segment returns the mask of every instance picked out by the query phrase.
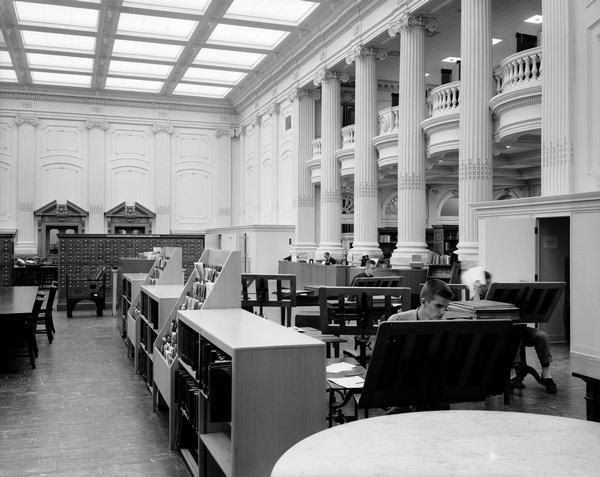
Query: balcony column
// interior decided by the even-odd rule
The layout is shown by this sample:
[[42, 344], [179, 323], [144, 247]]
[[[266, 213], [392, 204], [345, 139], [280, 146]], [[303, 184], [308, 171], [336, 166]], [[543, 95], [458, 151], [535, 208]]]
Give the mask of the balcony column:
[[293, 150], [297, 153], [296, 157], [297, 183], [296, 199], [294, 205], [296, 216], [295, 222], [296, 226], [293, 244], [291, 248], [293, 259], [302, 258], [306, 259], [314, 257], [316, 248], [314, 220], [315, 210], [315, 201], [314, 188], [311, 182], [310, 172], [306, 164], [312, 157], [312, 142], [314, 138], [315, 126], [315, 100], [319, 97], [318, 92], [296, 88], [289, 96], [289, 100], [293, 105], [292, 121], [293, 125]]
[[400, 33], [398, 134], [398, 241], [390, 262], [395, 265], [405, 266], [409, 264], [413, 255], [420, 255], [425, 262], [428, 252], [425, 240], [426, 198], [425, 179], [425, 149], [424, 136], [421, 125], [426, 115], [424, 58], [424, 42], [426, 32], [435, 32], [439, 24], [433, 19], [404, 15], [390, 25], [388, 33], [392, 36]]
[[477, 264], [479, 260], [478, 227], [474, 212], [471, 208], [471, 203], [492, 200], [493, 170], [493, 147], [492, 119], [489, 109], [489, 102], [494, 92], [492, 69], [491, 0], [461, 0], [461, 70], [459, 152], [459, 242], [457, 248], [458, 257], [464, 269]]
[[36, 128], [39, 123], [39, 118], [32, 116], [20, 116], [15, 117], [15, 123], [19, 126], [18, 131], [18, 186], [17, 193], [18, 201], [17, 228], [18, 232], [14, 249], [15, 255], [38, 255], [36, 236], [37, 228], [34, 219], [34, 208], [36, 185], [36, 156], [37, 146]]
[[355, 132], [354, 155], [354, 243], [348, 260], [355, 264], [360, 262], [361, 256], [368, 255], [372, 258], [377, 258], [382, 254], [378, 242], [378, 169], [376, 152], [371, 140], [377, 135], [377, 91], [376, 60], [384, 60], [387, 56], [387, 52], [382, 49], [369, 48], [358, 45], [347, 54], [346, 59], [347, 64], [355, 63]]
[[88, 222], [86, 229], [88, 233], [106, 233], [105, 218], [104, 214], [105, 180], [105, 156], [106, 132], [110, 125], [103, 119], [95, 119], [91, 118], [84, 123], [88, 131], [88, 144], [89, 164], [88, 185], [89, 191], [88, 200], [89, 205], [88, 209], [89, 213]]
[[542, 44], [543, 48], [542, 99], [541, 150], [541, 196], [568, 194], [572, 192], [574, 160], [573, 151], [573, 139], [570, 124], [570, 106], [571, 88], [570, 77], [572, 73], [571, 46], [571, 32], [569, 28], [569, 3], [561, 0], [542, 0], [543, 24]]
[[167, 124], [156, 123], [151, 127], [155, 137], [155, 194], [156, 214], [155, 221], [152, 232], [158, 234], [169, 234], [171, 231], [171, 217], [170, 212], [171, 192], [171, 136], [174, 131], [173, 125]]
[[341, 82], [349, 81], [347, 73], [342, 73], [321, 69], [316, 75], [313, 83], [317, 86], [321, 85], [321, 123], [321, 189], [320, 242], [315, 255], [316, 259], [321, 259], [325, 251], [329, 251], [334, 258], [341, 259], [344, 253], [341, 241], [341, 173], [335, 152], [341, 145]]

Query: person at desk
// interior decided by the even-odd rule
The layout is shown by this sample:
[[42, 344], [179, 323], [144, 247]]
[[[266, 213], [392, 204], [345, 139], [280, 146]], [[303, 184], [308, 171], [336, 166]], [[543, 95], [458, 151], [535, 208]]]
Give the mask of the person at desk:
[[324, 252], [324, 259], [322, 262], [323, 265], [333, 265], [337, 263], [336, 259], [335, 259], [331, 256], [330, 252]]
[[374, 260], [370, 259], [366, 261], [365, 268], [362, 272], [358, 273], [353, 279], [352, 285], [350, 286], [355, 286], [354, 281], [358, 278], [369, 278], [374, 276], [374, 274], [376, 267], [376, 263]]
[[[523, 340], [524, 346], [534, 347], [541, 366], [541, 382], [549, 394], [557, 394], [557, 387], [552, 378], [550, 365], [553, 360], [550, 348], [550, 342], [547, 333], [540, 329], [528, 326], [525, 329]], [[481, 267], [473, 267], [483, 269], [480, 271], [472, 269], [466, 272], [465, 275], [473, 270], [475, 273], [482, 273], [479, 279], [474, 281], [473, 288], [474, 292], [472, 298], [474, 300], [481, 299], [485, 299], [488, 290], [492, 282], [492, 277], [491, 273]], [[511, 379], [511, 386], [520, 389], [526, 387], [522, 379], [515, 377]], [[517, 366], [520, 364], [520, 356], [518, 353], [514, 361]]]
[[444, 281], [437, 279], [430, 279], [423, 286], [420, 293], [420, 305], [417, 309], [405, 311], [397, 314], [391, 315], [387, 321], [405, 321], [428, 320], [442, 320], [450, 301], [454, 298], [454, 294], [450, 287]]

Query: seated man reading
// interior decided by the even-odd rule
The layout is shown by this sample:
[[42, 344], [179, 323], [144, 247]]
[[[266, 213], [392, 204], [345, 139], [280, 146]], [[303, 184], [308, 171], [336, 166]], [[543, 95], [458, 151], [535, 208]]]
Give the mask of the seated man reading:
[[361, 272], [356, 275], [353, 279], [353, 283], [349, 286], [355, 286], [354, 281], [358, 278], [366, 278], [373, 277], [376, 267], [376, 263], [374, 260], [368, 259], [365, 265], [365, 269]]
[[446, 282], [438, 279], [431, 279], [425, 283], [420, 292], [420, 306], [416, 309], [406, 311], [390, 316], [387, 321], [403, 321], [426, 320], [438, 320], [442, 319], [450, 302], [454, 297], [453, 292]]

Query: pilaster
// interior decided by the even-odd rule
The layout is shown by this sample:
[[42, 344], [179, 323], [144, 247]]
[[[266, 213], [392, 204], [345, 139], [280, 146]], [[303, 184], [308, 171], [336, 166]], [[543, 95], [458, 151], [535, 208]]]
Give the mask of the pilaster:
[[353, 246], [348, 258], [354, 263], [360, 263], [361, 256], [366, 255], [375, 258], [382, 254], [378, 244], [378, 171], [376, 151], [370, 140], [377, 135], [377, 89], [376, 60], [383, 60], [387, 57], [387, 53], [384, 49], [369, 48], [358, 45], [347, 54], [346, 59], [347, 64], [355, 63], [355, 133], [354, 156], [355, 171], [354, 178], [354, 237]]
[[570, 108], [571, 88], [570, 77], [572, 73], [570, 20], [569, 19], [569, 3], [561, 0], [542, 0], [543, 26], [543, 35], [542, 39], [543, 53], [541, 152], [541, 196], [572, 194], [574, 161], [572, 133], [570, 123]]
[[334, 152], [340, 148], [341, 136], [341, 82], [348, 81], [348, 74], [322, 69], [315, 74], [314, 85], [321, 85], [321, 105], [322, 109], [321, 120], [321, 191], [320, 242], [316, 254], [317, 258], [321, 256], [323, 252], [328, 251], [336, 258], [341, 258], [343, 254], [343, 248], [341, 242], [341, 172]]
[[232, 225], [232, 190], [231, 186], [232, 168], [232, 139], [238, 135], [240, 131], [233, 129], [215, 129], [217, 157], [216, 172], [215, 183], [220, 185], [215, 189], [216, 194], [215, 198], [216, 204], [215, 227], [226, 227]]
[[492, 71], [491, 0], [463, 0], [461, 4], [461, 70], [459, 152], [459, 240], [457, 253], [464, 269], [479, 264], [478, 226], [474, 212], [470, 207], [471, 203], [492, 200], [493, 170], [492, 148], [493, 144], [492, 118], [488, 106], [493, 93]]
[[156, 213], [154, 227], [154, 232], [160, 234], [169, 234], [171, 230], [170, 210], [171, 196], [171, 136], [174, 131], [172, 124], [156, 123], [152, 126], [152, 130], [155, 136], [155, 195]]
[[34, 219], [34, 208], [36, 184], [36, 162], [37, 140], [36, 129], [40, 120], [34, 116], [19, 115], [15, 119], [15, 123], [19, 126], [18, 135], [18, 186], [17, 195], [18, 199], [17, 220], [17, 234], [15, 244], [15, 255], [37, 255], [36, 235], [37, 229]]
[[84, 124], [88, 130], [88, 149], [89, 165], [88, 188], [89, 192], [88, 199], [88, 209], [89, 213], [87, 229], [89, 233], [105, 233], [104, 199], [105, 189], [105, 179], [106, 173], [105, 166], [106, 132], [109, 127], [109, 123], [104, 119], [94, 119], [87, 119]]
[[438, 25], [434, 19], [404, 15], [389, 26], [390, 35], [400, 34], [399, 79], [398, 149], [398, 241], [390, 262], [396, 265], [409, 265], [413, 255], [420, 255], [425, 262], [428, 252], [425, 240], [426, 199], [425, 178], [425, 142], [420, 123], [426, 118], [425, 91], [424, 42], [426, 33], [436, 32]]

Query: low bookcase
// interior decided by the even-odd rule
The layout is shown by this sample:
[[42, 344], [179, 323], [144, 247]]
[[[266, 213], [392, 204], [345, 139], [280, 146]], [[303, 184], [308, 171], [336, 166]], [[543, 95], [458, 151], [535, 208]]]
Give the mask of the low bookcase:
[[326, 403], [325, 394], [325, 343], [237, 308], [190, 311], [179, 311], [177, 328], [179, 351], [177, 358], [179, 365], [175, 378], [174, 404], [177, 410], [174, 433], [177, 445], [194, 476], [213, 477], [261, 477], [268, 476], [279, 457], [289, 448], [304, 438], [325, 428]]

